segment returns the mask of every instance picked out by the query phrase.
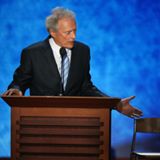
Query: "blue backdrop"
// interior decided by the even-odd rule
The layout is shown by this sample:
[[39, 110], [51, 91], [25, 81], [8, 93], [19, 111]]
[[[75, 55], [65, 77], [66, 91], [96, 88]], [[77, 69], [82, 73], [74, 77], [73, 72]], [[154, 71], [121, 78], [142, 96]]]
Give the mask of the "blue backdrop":
[[[19, 64], [21, 49], [33, 43], [45, 39], [48, 35], [44, 25], [46, 16], [50, 14], [51, 9], [56, 6], [64, 6], [76, 12], [78, 28], [77, 35], [77, 40], [81, 41], [89, 45], [91, 49], [91, 69], [92, 79], [95, 85], [104, 92], [111, 96], [126, 97], [132, 95], [136, 95], [136, 98], [132, 102], [133, 105], [138, 107], [144, 111], [144, 117], [156, 117], [160, 116], [160, 100], [159, 96], [160, 82], [160, 6], [160, 0], [76, 0], [38, 0], [0, 0], [0, 56], [0, 95], [4, 92], [12, 79], [12, 76], [15, 69]], [[114, 153], [117, 157], [127, 157], [129, 154], [132, 135], [133, 120], [120, 114], [114, 110], [112, 113], [112, 146]], [[0, 98], [0, 157], [5, 157], [10, 156], [10, 109]], [[156, 148], [160, 148], [160, 144], [158, 142]], [[153, 137], [149, 138], [152, 142]]]

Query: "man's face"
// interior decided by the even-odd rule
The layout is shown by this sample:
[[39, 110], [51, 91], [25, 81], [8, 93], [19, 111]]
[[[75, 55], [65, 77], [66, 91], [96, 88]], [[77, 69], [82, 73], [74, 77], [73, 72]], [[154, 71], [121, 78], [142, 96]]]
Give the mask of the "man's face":
[[58, 22], [57, 30], [56, 32], [52, 31], [50, 31], [51, 36], [55, 39], [54, 40], [56, 43], [57, 44], [62, 47], [68, 48], [72, 48], [74, 44], [74, 42], [76, 35], [76, 23], [74, 19], [70, 18], [62, 18], [64, 19], [60, 19]]

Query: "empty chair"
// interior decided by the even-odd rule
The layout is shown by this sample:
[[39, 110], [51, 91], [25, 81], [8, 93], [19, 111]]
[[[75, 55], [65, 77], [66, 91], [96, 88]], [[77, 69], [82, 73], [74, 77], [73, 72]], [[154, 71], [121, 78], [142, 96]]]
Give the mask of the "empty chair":
[[[131, 149], [130, 160], [147, 160], [158, 159], [160, 160], [160, 152], [140, 152], [136, 150], [136, 144], [138, 143], [136, 143], [138, 139], [137, 138], [137, 133], [151, 133], [155, 134], [159, 133], [160, 135], [160, 118], [141, 118], [139, 119], [134, 119], [134, 132], [133, 136]], [[159, 140], [160, 142], [160, 139], [158, 139]], [[152, 143], [154, 143], [153, 141]], [[148, 145], [150, 145], [149, 143]], [[160, 149], [160, 146], [159, 147]]]

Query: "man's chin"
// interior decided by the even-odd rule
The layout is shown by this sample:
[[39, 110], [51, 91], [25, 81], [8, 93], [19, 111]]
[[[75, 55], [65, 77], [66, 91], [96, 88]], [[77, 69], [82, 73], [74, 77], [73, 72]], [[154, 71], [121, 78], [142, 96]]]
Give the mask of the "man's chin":
[[72, 49], [74, 45], [74, 42], [67, 44], [65, 47], [69, 49]]

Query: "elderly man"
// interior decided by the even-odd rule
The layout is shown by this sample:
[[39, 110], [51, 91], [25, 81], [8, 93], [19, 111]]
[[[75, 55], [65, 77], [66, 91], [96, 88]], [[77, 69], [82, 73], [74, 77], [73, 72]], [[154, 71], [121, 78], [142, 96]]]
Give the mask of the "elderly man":
[[[56, 7], [53, 11], [51, 15], [47, 17], [46, 22], [46, 27], [49, 33], [48, 38], [43, 41], [29, 46], [22, 51], [21, 60], [20, 66], [15, 71], [13, 80], [9, 86], [7, 91], [2, 95], [6, 96], [17, 95], [21, 96], [25, 94], [26, 89], [30, 88], [30, 95], [39, 95], [46, 96], [44, 95], [57, 96], [107, 96], [94, 86], [91, 80], [90, 71], [90, 50], [88, 46], [80, 42], [75, 41], [76, 35], [76, 25], [75, 14], [70, 10], [60, 7]], [[142, 112], [136, 108], [130, 105], [130, 101], [135, 97], [133, 96], [121, 100], [121, 101], [115, 108], [120, 112], [130, 117], [138, 117], [142, 115]]]

